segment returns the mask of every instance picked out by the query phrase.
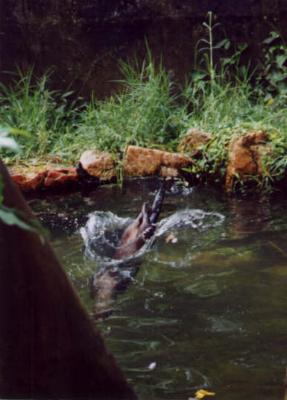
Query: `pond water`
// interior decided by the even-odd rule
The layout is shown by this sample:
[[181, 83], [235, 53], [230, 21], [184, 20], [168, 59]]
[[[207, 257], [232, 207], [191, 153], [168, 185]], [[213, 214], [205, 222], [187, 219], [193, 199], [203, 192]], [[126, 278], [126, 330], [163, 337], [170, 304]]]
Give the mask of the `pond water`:
[[[113, 353], [122, 369], [141, 399], [190, 399], [198, 389], [206, 389], [216, 393], [216, 398], [223, 400], [262, 399], [270, 400], [284, 398], [283, 382], [287, 363], [286, 341], [287, 323], [287, 226], [286, 199], [255, 198], [251, 199], [228, 198], [218, 191], [205, 188], [188, 188], [174, 184], [166, 194], [163, 209], [154, 240], [137, 258], [136, 264], [138, 269], [125, 291], [118, 295], [113, 304], [113, 313], [106, 318], [96, 322], [103, 333], [108, 347]], [[113, 185], [101, 187], [86, 195], [75, 193], [63, 197], [58, 195], [30, 200], [30, 204], [51, 233], [51, 241], [92, 317], [95, 318], [95, 301], [91, 296], [91, 277], [102, 267], [111, 263], [111, 257], [105, 245], [113, 243], [112, 229], [120, 228], [137, 215], [144, 200], [151, 202], [160, 182], [155, 180], [145, 179], [127, 182], [123, 188]], [[174, 244], [168, 238], [176, 238]]]

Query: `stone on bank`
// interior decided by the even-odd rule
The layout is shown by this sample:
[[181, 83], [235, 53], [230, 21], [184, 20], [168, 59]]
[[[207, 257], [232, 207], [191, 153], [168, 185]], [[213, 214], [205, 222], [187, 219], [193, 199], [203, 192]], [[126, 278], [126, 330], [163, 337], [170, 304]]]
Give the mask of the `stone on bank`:
[[124, 158], [123, 169], [124, 167], [124, 175], [129, 176], [138, 177], [145, 176], [162, 175], [166, 176], [169, 172], [171, 176], [176, 175], [178, 171], [189, 166], [193, 163], [192, 159], [182, 154], [169, 152], [155, 149], [146, 148], [130, 145], [127, 149]]
[[228, 161], [226, 174], [225, 187], [228, 192], [232, 192], [235, 181], [239, 179], [243, 183], [248, 181], [253, 177], [263, 177], [263, 159], [267, 154], [271, 154], [271, 146], [268, 142], [268, 133], [262, 130], [250, 131], [241, 136], [234, 136], [229, 143], [228, 152]]
[[114, 157], [110, 153], [106, 152], [102, 152], [95, 150], [86, 150], [81, 156], [79, 162], [83, 170], [89, 175], [102, 181], [110, 181], [117, 176], [116, 169], [116, 165]]
[[60, 167], [57, 165], [44, 165], [34, 166], [26, 167], [28, 166], [19, 165], [19, 166], [10, 168], [9, 172], [12, 179], [19, 187], [23, 192], [29, 192], [34, 191], [47, 190], [57, 188], [63, 188], [78, 182], [78, 175], [75, 167]]

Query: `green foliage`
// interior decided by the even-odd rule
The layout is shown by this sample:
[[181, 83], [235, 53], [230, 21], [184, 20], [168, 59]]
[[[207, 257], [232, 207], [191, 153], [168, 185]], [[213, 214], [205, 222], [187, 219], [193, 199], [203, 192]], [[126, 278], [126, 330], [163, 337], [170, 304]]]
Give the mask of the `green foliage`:
[[225, 46], [229, 46], [229, 41], [224, 40], [220, 42], [216, 45], [214, 43], [214, 31], [219, 25], [218, 23], [214, 24], [213, 21], [213, 13], [208, 11], [208, 22], [204, 22], [203, 25], [206, 29], [207, 33], [207, 38], [200, 39], [197, 45], [198, 47], [202, 43], [204, 45], [199, 48], [198, 53], [203, 53], [202, 61], [204, 62], [206, 71], [209, 77], [211, 85], [214, 83], [215, 79], [214, 53], [215, 50]]
[[[232, 55], [224, 55], [224, 50], [229, 51], [230, 47], [229, 41], [225, 39], [216, 44], [214, 42], [214, 30], [219, 24], [213, 25], [212, 14], [208, 14], [208, 23], [204, 25], [207, 31], [207, 38], [200, 41], [206, 46], [198, 49], [204, 53], [203, 68], [194, 72], [183, 90], [183, 95], [190, 111], [187, 126], [198, 128], [212, 133], [212, 140], [203, 150], [202, 158], [195, 163], [189, 170], [204, 179], [210, 175], [222, 181], [226, 172], [228, 143], [234, 134], [243, 134], [249, 130], [264, 129], [269, 133], [270, 143], [273, 151], [264, 158], [263, 178], [256, 177], [258, 186], [268, 190], [285, 176], [287, 165], [287, 122], [286, 99], [287, 48], [282, 41], [278, 42], [279, 36], [273, 32], [264, 42], [265, 49], [264, 68], [258, 76], [259, 71], [250, 71], [248, 66], [240, 66], [240, 57], [246, 47], [243, 43], [237, 47]], [[220, 65], [214, 65], [214, 50], [221, 50]], [[251, 81], [255, 76], [256, 88], [252, 85]]]
[[7, 225], [13, 225], [17, 226], [22, 229], [33, 232], [35, 232], [35, 228], [30, 224], [26, 223], [23, 218], [23, 217], [20, 216], [18, 211], [12, 208], [4, 207], [6, 206], [1, 205], [0, 210], [0, 221]]
[[4, 200], [3, 192], [4, 188], [3, 183], [0, 176], [0, 221], [5, 224], [10, 226], [14, 225], [21, 229], [34, 233], [39, 234], [43, 241], [46, 233], [41, 226], [36, 220], [28, 220], [26, 216], [18, 210], [16, 209], [4, 206], [3, 202]]
[[287, 93], [287, 46], [283, 42], [283, 41], [278, 33], [273, 31], [263, 42], [264, 59], [262, 67], [263, 71], [258, 78], [258, 81], [261, 87], [261, 91], [265, 96], [266, 99], [276, 96], [281, 100], [286, 99]]
[[208, 80], [212, 89], [214, 83], [219, 83], [224, 84], [227, 80], [231, 81], [238, 78], [247, 77], [248, 73], [248, 67], [244, 66], [240, 66], [240, 61], [241, 55], [248, 45], [241, 43], [239, 43], [231, 54], [231, 43], [227, 37], [215, 42], [215, 34], [221, 24], [217, 23], [214, 23], [214, 16], [212, 12], [208, 12], [207, 17], [207, 21], [202, 24], [206, 31], [206, 35], [197, 42], [195, 52], [195, 59], [193, 77], [196, 80]]
[[[120, 156], [128, 144], [156, 147], [174, 150], [180, 139], [189, 128], [197, 128], [212, 133], [212, 140], [203, 149], [201, 157], [190, 170], [205, 178], [214, 174], [219, 181], [223, 179], [226, 171], [227, 155], [227, 146], [233, 134], [242, 134], [248, 130], [265, 129], [270, 135], [273, 155], [266, 155], [263, 178], [258, 184], [268, 187], [285, 176], [287, 164], [286, 152], [287, 148], [287, 115], [286, 104], [287, 48], [278, 35], [273, 31], [263, 44], [265, 50], [262, 68], [251, 71], [247, 64], [242, 66], [240, 60], [246, 44], [239, 44], [234, 50], [228, 38], [217, 38], [219, 24], [215, 23], [212, 13], [208, 13], [208, 20], [203, 25], [207, 33], [197, 44], [195, 69], [182, 87], [172, 81], [161, 64], [156, 66], [148, 49], [146, 60], [141, 66], [138, 62], [120, 64], [123, 78], [120, 82], [121, 90], [110, 98], [101, 101], [93, 97], [88, 103], [71, 102], [71, 92], [62, 93], [49, 89], [49, 73], [39, 79], [34, 79], [31, 71], [25, 75], [21, 73], [11, 88], [0, 84], [0, 126], [12, 126], [16, 128], [12, 134], [21, 133], [19, 137], [20, 151], [15, 157], [27, 159], [32, 158], [40, 158], [50, 153], [57, 154], [66, 160], [76, 161], [84, 149], [93, 148], [110, 151]], [[0, 133], [0, 142], [9, 139]]]
[[[147, 63], [140, 67], [136, 63], [132, 64], [120, 63], [124, 79], [120, 82], [122, 86], [122, 92], [104, 101], [99, 101], [93, 98], [82, 111], [77, 128], [69, 139], [71, 148], [75, 153], [79, 151], [79, 143], [88, 148], [89, 146], [114, 152], [121, 152], [129, 144], [156, 146], [161, 146], [169, 144], [178, 137], [182, 123], [177, 117], [179, 111], [175, 101], [172, 84], [166, 72], [160, 65], [157, 69], [149, 55]], [[62, 147], [62, 143], [57, 143], [56, 148]]]
[[17, 77], [11, 87], [7, 87], [0, 83], [0, 125], [7, 127], [15, 127], [17, 131], [26, 132], [26, 135], [21, 135], [18, 140], [21, 150], [21, 157], [26, 158], [35, 156], [40, 156], [47, 153], [52, 150], [52, 145], [59, 135], [63, 135], [67, 133], [71, 126], [71, 122], [74, 116], [74, 110], [71, 110], [67, 100], [72, 92], [61, 93], [48, 89], [49, 73], [33, 82], [33, 71], [31, 70], [24, 74], [19, 70]]

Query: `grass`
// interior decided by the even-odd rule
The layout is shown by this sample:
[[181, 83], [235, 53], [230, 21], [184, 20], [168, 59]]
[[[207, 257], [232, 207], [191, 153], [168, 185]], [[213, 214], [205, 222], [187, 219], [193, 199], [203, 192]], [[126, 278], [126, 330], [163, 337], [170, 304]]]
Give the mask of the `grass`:
[[[107, 150], [118, 153], [122, 151], [129, 144], [163, 146], [175, 139], [179, 134], [177, 126], [173, 126], [173, 119], [177, 112], [176, 102], [172, 92], [172, 85], [165, 71], [160, 67], [156, 72], [155, 65], [151, 62], [140, 69], [127, 64], [122, 64], [122, 69], [124, 76], [122, 83], [122, 92], [104, 101], [93, 99], [84, 107], [78, 120], [77, 128], [70, 136], [70, 147], [76, 155], [80, 144], [86, 148], [95, 147], [101, 150]], [[57, 143], [56, 149], [62, 149], [63, 143]]]
[[208, 73], [193, 74], [181, 88], [172, 82], [162, 65], [156, 68], [149, 53], [147, 62], [140, 66], [136, 64], [121, 64], [123, 75], [121, 92], [103, 101], [93, 98], [87, 103], [73, 102], [69, 99], [74, 95], [70, 92], [63, 93], [49, 89], [49, 74], [35, 81], [31, 71], [25, 75], [21, 74], [11, 87], [0, 86], [0, 127], [11, 127], [27, 132], [27, 136], [21, 136], [17, 139], [21, 148], [20, 153], [10, 159], [40, 159], [48, 154], [56, 154], [66, 161], [75, 162], [85, 149], [95, 148], [121, 154], [128, 144], [134, 144], [174, 150], [188, 128], [198, 128], [212, 133], [212, 140], [205, 149], [202, 159], [198, 161], [193, 171], [205, 176], [211, 174], [223, 179], [226, 168], [227, 144], [234, 133], [243, 133], [251, 129], [264, 129], [269, 132], [273, 149], [272, 158], [266, 159], [266, 174], [260, 183], [267, 186], [284, 177], [287, 166], [287, 119], [286, 98], [285, 94], [274, 96], [264, 96], [264, 84], [259, 89], [251, 85], [249, 71], [237, 69], [231, 80], [228, 68], [212, 72], [212, 80]]
[[64, 93], [49, 90], [49, 78], [48, 74], [33, 82], [32, 71], [25, 75], [21, 73], [11, 88], [0, 84], [0, 126], [16, 128], [27, 133], [24, 138], [18, 138], [21, 150], [17, 157], [28, 159], [32, 157], [39, 158], [50, 153], [55, 153], [68, 160], [76, 160], [84, 148], [96, 148], [100, 150], [107, 150], [117, 153], [122, 152], [127, 144], [133, 144], [162, 147], [171, 146], [181, 133], [183, 123], [178, 113], [182, 110], [178, 107], [173, 90], [173, 85], [162, 67], [156, 68], [151, 60], [141, 67], [122, 63], [121, 67], [123, 72], [122, 92], [102, 101], [93, 98], [87, 103], [70, 104], [69, 99], [71, 92]]
[[12, 127], [27, 134], [20, 135], [17, 139], [21, 147], [21, 151], [18, 156], [24, 159], [28, 159], [32, 157], [40, 157], [48, 153], [53, 151], [53, 147], [61, 135], [67, 135], [73, 127], [73, 122], [76, 118], [78, 112], [69, 106], [68, 98], [71, 92], [63, 93], [53, 91], [48, 88], [49, 78], [49, 73], [34, 82], [31, 69], [28, 73], [24, 74], [20, 71], [12, 87], [7, 87], [0, 83], [0, 126], [5, 127]]
[[232, 136], [238, 134], [243, 134], [251, 130], [264, 130], [268, 132], [272, 149], [272, 155], [267, 156], [263, 161], [264, 163], [265, 174], [257, 183], [261, 188], [268, 189], [274, 184], [283, 179], [286, 173], [287, 163], [287, 116], [286, 103], [285, 99], [280, 98], [276, 98], [271, 101], [266, 101], [264, 97], [257, 97], [253, 87], [248, 80], [240, 80], [234, 83], [227, 82], [223, 83], [215, 83], [213, 89], [205, 88], [200, 104], [196, 99], [196, 93], [197, 89], [193, 86], [188, 86], [188, 98], [191, 102], [191, 107], [192, 111], [189, 116], [188, 126], [193, 126], [212, 133], [212, 142], [206, 146], [202, 159], [198, 161], [192, 170], [204, 177], [212, 176], [221, 181], [225, 176], [227, 164], [227, 148]]

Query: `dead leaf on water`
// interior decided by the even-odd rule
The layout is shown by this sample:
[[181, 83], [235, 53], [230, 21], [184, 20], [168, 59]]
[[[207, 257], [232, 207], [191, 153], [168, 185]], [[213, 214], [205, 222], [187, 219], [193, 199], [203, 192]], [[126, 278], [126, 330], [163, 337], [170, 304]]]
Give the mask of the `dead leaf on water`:
[[198, 390], [195, 394], [195, 399], [199, 400], [200, 399], [204, 399], [206, 397], [211, 396], [215, 396], [215, 394], [216, 393], [212, 392], [202, 389]]

